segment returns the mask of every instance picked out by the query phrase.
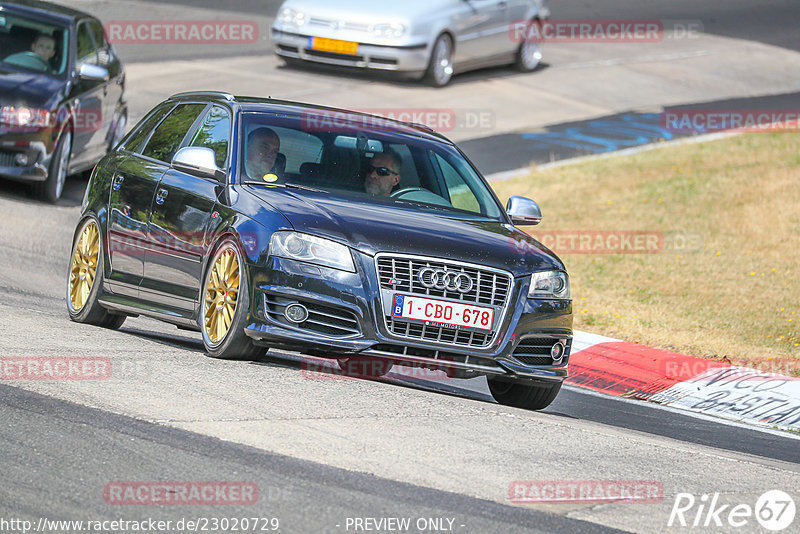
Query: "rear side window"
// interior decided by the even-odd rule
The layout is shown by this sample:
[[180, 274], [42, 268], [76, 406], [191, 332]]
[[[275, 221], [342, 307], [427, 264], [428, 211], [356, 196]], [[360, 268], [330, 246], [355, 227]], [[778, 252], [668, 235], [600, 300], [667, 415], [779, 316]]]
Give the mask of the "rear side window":
[[207, 115], [203, 123], [198, 130], [189, 146], [211, 148], [215, 154], [216, 165], [221, 168], [225, 168], [226, 165], [230, 136], [230, 117], [228, 112], [223, 108], [219, 106], [213, 106]]
[[180, 146], [188, 131], [206, 106], [205, 104], [181, 104], [176, 107], [156, 128], [142, 152], [143, 156], [169, 163]]
[[153, 130], [160, 122], [170, 110], [173, 106], [173, 103], [159, 108], [137, 127], [127, 140], [123, 143], [122, 147], [126, 150], [136, 153], [140, 153], [143, 147]]

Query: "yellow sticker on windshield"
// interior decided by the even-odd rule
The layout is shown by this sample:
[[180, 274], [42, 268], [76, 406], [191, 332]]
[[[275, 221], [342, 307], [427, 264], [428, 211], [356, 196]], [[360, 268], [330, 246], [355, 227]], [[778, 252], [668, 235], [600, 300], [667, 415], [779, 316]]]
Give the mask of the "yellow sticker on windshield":
[[275, 174], [265, 174], [262, 178], [264, 181], [269, 182], [275, 182], [278, 180], [278, 176]]

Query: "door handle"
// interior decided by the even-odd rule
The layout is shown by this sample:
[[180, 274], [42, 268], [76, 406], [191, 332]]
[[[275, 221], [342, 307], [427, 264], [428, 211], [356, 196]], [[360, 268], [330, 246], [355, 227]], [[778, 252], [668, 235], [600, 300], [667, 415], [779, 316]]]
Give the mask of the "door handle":
[[113, 179], [112, 188], [114, 191], [118, 191], [121, 187], [125, 179], [125, 177], [121, 175], [118, 175]]
[[157, 194], [156, 197], [156, 204], [161, 205], [163, 204], [169, 192], [165, 189], [160, 189]]

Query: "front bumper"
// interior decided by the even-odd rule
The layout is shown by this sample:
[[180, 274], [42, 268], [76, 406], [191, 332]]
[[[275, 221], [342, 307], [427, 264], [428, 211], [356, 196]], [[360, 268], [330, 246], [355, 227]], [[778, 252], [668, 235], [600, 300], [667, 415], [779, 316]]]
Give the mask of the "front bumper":
[[307, 35], [291, 33], [273, 29], [272, 36], [276, 54], [281, 57], [301, 60], [329, 65], [420, 74], [424, 72], [427, 68], [429, 54], [428, 45], [424, 43], [412, 46], [394, 46], [378, 45], [359, 42], [357, 51], [354, 55], [323, 52], [311, 49], [311, 36]]
[[[425, 339], [413, 339], [393, 334], [387, 327], [378, 274], [373, 257], [354, 253], [358, 273], [348, 273], [282, 258], [270, 257], [266, 266], [251, 265], [251, 314], [245, 332], [251, 339], [262, 345], [335, 358], [359, 354], [443, 370], [454, 376], [464, 377], [490, 375], [547, 381], [563, 381], [566, 377], [572, 338], [572, 310], [570, 301], [527, 299], [529, 277], [518, 278], [512, 285], [503, 314], [494, 327], [490, 342], [485, 348]], [[302, 303], [309, 311], [309, 320], [296, 325], [284, 318], [283, 311], [291, 303]], [[553, 361], [550, 351], [554, 344], [563, 343], [563, 356]]]
[[[55, 145], [49, 130], [44, 129], [38, 132], [24, 133], [0, 133], [0, 177], [18, 181], [39, 182], [47, 180], [49, 164]], [[21, 166], [16, 157], [21, 154], [28, 160]]]

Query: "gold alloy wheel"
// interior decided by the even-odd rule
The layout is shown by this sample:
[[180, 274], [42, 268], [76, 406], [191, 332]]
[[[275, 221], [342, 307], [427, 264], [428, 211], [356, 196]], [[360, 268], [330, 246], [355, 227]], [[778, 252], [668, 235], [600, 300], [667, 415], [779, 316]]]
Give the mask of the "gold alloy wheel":
[[69, 285], [69, 292], [70, 300], [73, 310], [79, 311], [85, 306], [92, 288], [96, 273], [99, 255], [99, 232], [95, 221], [90, 221], [84, 228], [75, 246], [71, 265]]
[[204, 311], [203, 309], [205, 331], [210, 341], [215, 344], [221, 342], [227, 334], [232, 323], [237, 303], [240, 281], [240, 269], [236, 253], [232, 248], [228, 247], [219, 252], [206, 281]]

